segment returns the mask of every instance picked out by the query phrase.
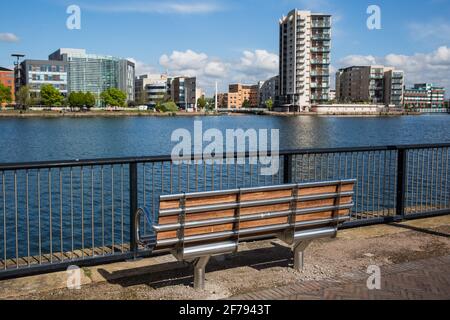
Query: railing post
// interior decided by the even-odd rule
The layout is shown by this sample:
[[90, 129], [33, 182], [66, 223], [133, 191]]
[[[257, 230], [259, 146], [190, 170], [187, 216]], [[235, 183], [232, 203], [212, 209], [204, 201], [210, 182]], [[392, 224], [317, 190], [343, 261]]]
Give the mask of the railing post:
[[407, 179], [407, 150], [403, 148], [398, 148], [397, 169], [397, 175], [396, 206], [396, 217], [403, 219], [405, 212], [406, 191]]
[[282, 157], [284, 157], [284, 161], [283, 170], [284, 171], [283, 176], [283, 180], [285, 184], [293, 183], [292, 182], [292, 155], [290, 154], [286, 154]]
[[129, 164], [129, 181], [130, 203], [130, 251], [134, 253], [136, 258], [137, 251], [138, 245], [137, 247], [136, 230], [136, 219], [135, 215], [137, 211], [138, 203], [138, 192], [137, 187], [138, 189], [137, 172], [137, 163], [133, 162]]

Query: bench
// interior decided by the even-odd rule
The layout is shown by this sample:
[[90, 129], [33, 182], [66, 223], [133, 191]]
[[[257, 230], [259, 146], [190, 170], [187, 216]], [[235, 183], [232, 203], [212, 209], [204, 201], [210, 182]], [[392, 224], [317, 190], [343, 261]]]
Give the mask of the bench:
[[[338, 226], [350, 218], [350, 212], [353, 205], [353, 199], [355, 180], [340, 180], [313, 183], [291, 184], [275, 186], [247, 188], [221, 191], [186, 193], [160, 196], [159, 215], [153, 226], [155, 235], [151, 237], [142, 236], [138, 227], [136, 237], [139, 244], [154, 249], [164, 249], [170, 251], [180, 261], [188, 262], [194, 264], [194, 289], [204, 289], [205, 268], [211, 256], [228, 254], [237, 252], [239, 243], [272, 237], [276, 237], [292, 247], [294, 252], [294, 268], [299, 271], [303, 269], [303, 252], [311, 241], [318, 238], [336, 237]], [[136, 221], [138, 226], [144, 215], [150, 222], [149, 211], [142, 208], [136, 212]]]

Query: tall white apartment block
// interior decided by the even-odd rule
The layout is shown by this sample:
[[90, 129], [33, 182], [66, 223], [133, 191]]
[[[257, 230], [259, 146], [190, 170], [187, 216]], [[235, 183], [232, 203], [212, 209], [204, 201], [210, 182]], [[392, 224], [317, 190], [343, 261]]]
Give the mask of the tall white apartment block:
[[293, 107], [298, 111], [308, 111], [312, 105], [324, 103], [329, 100], [329, 92], [330, 76], [329, 72], [331, 43], [331, 15], [314, 13], [294, 9], [286, 16], [279, 20], [280, 28], [280, 39], [279, 54], [280, 58], [279, 67], [280, 80], [279, 87], [279, 94], [278, 105]]

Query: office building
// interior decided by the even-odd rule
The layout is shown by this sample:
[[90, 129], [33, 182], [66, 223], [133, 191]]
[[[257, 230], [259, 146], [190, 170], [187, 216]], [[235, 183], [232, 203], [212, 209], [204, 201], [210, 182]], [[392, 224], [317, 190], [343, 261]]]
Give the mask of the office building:
[[404, 98], [404, 105], [405, 109], [409, 110], [426, 112], [443, 111], [445, 108], [445, 88], [436, 86], [427, 82], [422, 84], [416, 84], [411, 88], [405, 89]]
[[20, 64], [21, 80], [20, 86], [28, 86], [31, 97], [39, 97], [42, 86], [50, 84], [66, 97], [68, 93], [68, 70], [66, 61], [42, 60], [31, 60], [27, 59]]
[[279, 89], [279, 77], [275, 76], [266, 81], [263, 82], [259, 89], [259, 104], [261, 107], [265, 107], [265, 105], [266, 101], [270, 99], [274, 103]]
[[168, 79], [168, 90], [171, 94], [171, 98], [177, 105], [180, 109], [184, 110], [195, 109], [197, 105], [197, 94], [196, 77], [175, 77]]
[[318, 104], [328, 101], [329, 85], [330, 81], [329, 74], [331, 43], [331, 15], [325, 14], [312, 13], [309, 11], [300, 11], [295, 9], [279, 21], [280, 30], [279, 31], [280, 40], [279, 47], [279, 55], [280, 59], [279, 64], [279, 96], [276, 104], [280, 106], [288, 106], [292, 109], [299, 111], [310, 109], [311, 105]]
[[97, 105], [101, 105], [100, 96], [103, 91], [112, 88], [116, 88], [121, 90], [127, 94], [127, 101], [135, 101], [135, 91], [134, 87], [135, 73], [135, 64], [129, 60], [103, 55], [89, 54], [83, 49], [73, 49], [61, 48], [50, 55], [49, 59], [55, 61], [61, 61], [67, 64], [68, 72], [68, 82], [69, 92], [89, 92], [93, 93], [97, 101]]
[[0, 84], [1, 84], [6, 87], [10, 88], [11, 94], [11, 101], [14, 102], [15, 100], [15, 84], [14, 71], [6, 68], [0, 67]]
[[136, 100], [148, 106], [155, 107], [157, 103], [164, 100], [165, 98], [170, 97], [170, 95], [167, 75], [163, 74], [146, 74], [140, 76], [135, 79], [135, 96]]
[[404, 72], [393, 68], [381, 66], [353, 66], [341, 69], [336, 74], [336, 101], [343, 103], [363, 103], [383, 104], [389, 106], [402, 107], [403, 103]]

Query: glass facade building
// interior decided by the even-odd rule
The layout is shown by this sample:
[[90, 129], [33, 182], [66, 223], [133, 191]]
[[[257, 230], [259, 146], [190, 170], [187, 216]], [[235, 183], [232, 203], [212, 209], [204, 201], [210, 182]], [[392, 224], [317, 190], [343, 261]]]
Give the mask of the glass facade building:
[[82, 49], [60, 49], [50, 55], [49, 59], [53, 61], [59, 60], [67, 64], [68, 86], [70, 92], [92, 92], [96, 98], [97, 106], [101, 106], [100, 94], [104, 91], [111, 88], [118, 88], [127, 94], [127, 101], [135, 101], [134, 79], [135, 77], [135, 65], [131, 61], [110, 56], [97, 55], [93, 54], [88, 54]]

